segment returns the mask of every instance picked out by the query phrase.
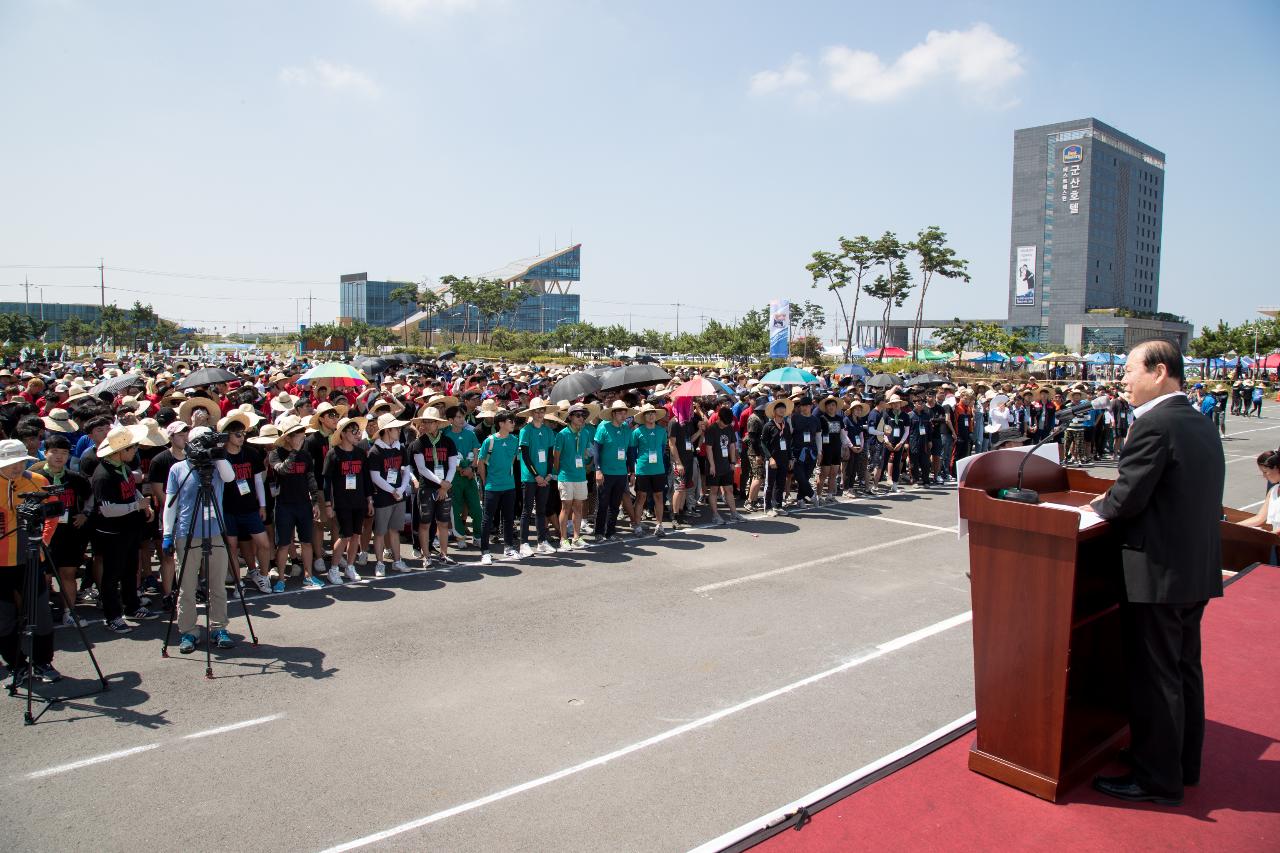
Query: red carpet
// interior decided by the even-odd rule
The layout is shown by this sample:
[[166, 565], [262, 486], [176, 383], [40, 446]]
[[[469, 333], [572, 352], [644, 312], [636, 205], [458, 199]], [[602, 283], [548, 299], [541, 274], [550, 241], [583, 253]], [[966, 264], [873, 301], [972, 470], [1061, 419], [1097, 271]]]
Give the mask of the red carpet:
[[[1126, 804], [1100, 795], [1085, 784], [1074, 789], [1057, 806], [967, 770], [967, 753], [973, 739], [969, 734], [818, 813], [801, 830], [787, 829], [753, 849], [760, 851], [847, 851], [872, 849], [987, 851], [997, 846], [1014, 849], [1095, 851], [1146, 850], [1280, 851], [1280, 567], [1259, 567], [1229, 586], [1223, 599], [1209, 603], [1202, 627], [1207, 726], [1201, 784], [1187, 790], [1181, 808]], [[1103, 772], [1120, 775], [1125, 769], [1116, 764]]]

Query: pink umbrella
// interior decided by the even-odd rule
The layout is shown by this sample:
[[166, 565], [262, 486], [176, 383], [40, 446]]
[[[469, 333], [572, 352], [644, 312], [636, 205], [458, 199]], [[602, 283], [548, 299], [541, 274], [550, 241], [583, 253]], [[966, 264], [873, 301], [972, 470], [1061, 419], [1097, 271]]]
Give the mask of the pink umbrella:
[[717, 396], [722, 392], [710, 381], [700, 376], [684, 382], [671, 393], [671, 398]]
[[864, 357], [868, 359], [889, 358], [904, 358], [908, 356], [907, 352], [900, 348], [891, 346], [886, 348], [873, 350], [867, 353]]

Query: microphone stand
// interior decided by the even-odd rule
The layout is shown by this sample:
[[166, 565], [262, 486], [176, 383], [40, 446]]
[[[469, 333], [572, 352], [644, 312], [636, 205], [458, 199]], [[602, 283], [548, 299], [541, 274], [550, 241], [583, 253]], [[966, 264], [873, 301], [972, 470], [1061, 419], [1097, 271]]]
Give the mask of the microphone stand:
[[1089, 410], [1082, 410], [1069, 414], [1064, 419], [1059, 420], [1052, 431], [1033, 446], [1025, 455], [1018, 469], [1017, 487], [1013, 489], [1001, 489], [997, 490], [995, 497], [1007, 500], [1032, 504], [1040, 503], [1039, 493], [1035, 490], [1023, 488], [1023, 479], [1026, 465], [1029, 459], [1039, 447], [1061, 435], [1070, 424]]

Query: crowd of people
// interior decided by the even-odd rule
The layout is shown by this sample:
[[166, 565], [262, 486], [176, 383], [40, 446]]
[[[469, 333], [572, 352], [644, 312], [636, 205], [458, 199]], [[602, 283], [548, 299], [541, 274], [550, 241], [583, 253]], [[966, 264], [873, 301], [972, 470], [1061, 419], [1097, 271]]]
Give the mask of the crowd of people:
[[[850, 496], [870, 496], [954, 484], [957, 459], [1013, 441], [1034, 441], [1052, 434], [1060, 410], [1087, 398], [1092, 406], [1060, 436], [1064, 464], [1084, 466], [1119, 453], [1134, 416], [1116, 383], [1043, 384], [1030, 379], [959, 382], [896, 377], [887, 388], [829, 374], [813, 385], [767, 386], [752, 369], [706, 371], [723, 392], [696, 398], [675, 393], [696, 372], [680, 369], [668, 381], [550, 401], [551, 388], [571, 368], [424, 360], [350, 386], [305, 378], [306, 361], [268, 356], [221, 363], [235, 378], [178, 390], [202, 364], [181, 358], [158, 363], [143, 356], [130, 362], [28, 363], [0, 371], [0, 474], [8, 482], [0, 495], [0, 635], [0, 655], [14, 673], [25, 665], [17, 634], [18, 562], [14, 524], [19, 495], [53, 485], [62, 511], [46, 525], [49, 582], [33, 654], [37, 678], [53, 681], [51, 626], [94, 610], [108, 631], [124, 635], [141, 623], [174, 614], [184, 654], [201, 644], [196, 604], [208, 602], [209, 642], [223, 649], [235, 645], [227, 629], [227, 589], [279, 594], [295, 583], [307, 589], [455, 564], [457, 551], [471, 551], [481, 565], [557, 555], [596, 544], [666, 534], [688, 523], [734, 524], [747, 512], [772, 516]], [[196, 447], [209, 459], [212, 500], [201, 505]], [[213, 545], [204, 576], [196, 568], [206, 539]]]

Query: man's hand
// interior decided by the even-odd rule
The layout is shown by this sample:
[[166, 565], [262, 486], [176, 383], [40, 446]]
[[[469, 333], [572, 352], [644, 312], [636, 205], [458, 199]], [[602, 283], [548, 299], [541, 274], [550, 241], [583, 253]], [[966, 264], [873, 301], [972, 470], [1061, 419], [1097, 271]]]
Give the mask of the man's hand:
[[374, 503], [372, 498], [369, 498], [367, 504], [367, 510], [366, 517], [373, 517], [375, 513]]
[[154, 520], [155, 515], [149, 503], [143, 505], [142, 510], [144, 514], [145, 519], [149, 522]]
[[438, 489], [436, 495], [436, 500], [443, 500], [448, 496], [449, 490], [449, 485], [447, 482], [441, 484]]
[[602, 485], [604, 481], [604, 475], [602, 471], [596, 470], [595, 477], [597, 485]]
[[544, 476], [538, 475], [535, 479], [536, 484], [541, 487], [546, 486], [548, 481]]
[[267, 517], [266, 506], [259, 506], [259, 515], [261, 520], [265, 523]]
[[776, 469], [777, 467], [776, 460], [771, 457], [768, 461], [768, 467], [772, 469]]
[[336, 518], [335, 511], [331, 505], [327, 505], [325, 508], [325, 514], [328, 519], [332, 521]]
[[72, 520], [72, 524], [76, 529], [83, 527], [86, 522], [87, 524], [88, 517], [85, 513], [79, 513]]

